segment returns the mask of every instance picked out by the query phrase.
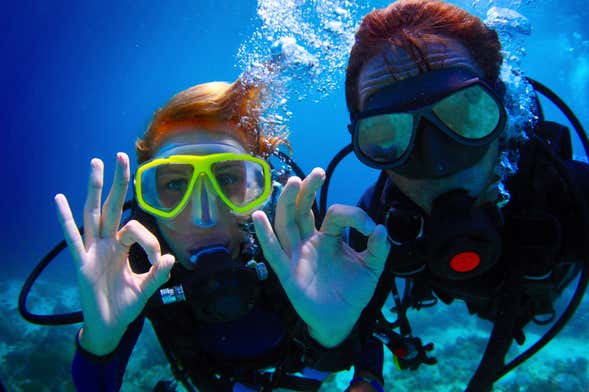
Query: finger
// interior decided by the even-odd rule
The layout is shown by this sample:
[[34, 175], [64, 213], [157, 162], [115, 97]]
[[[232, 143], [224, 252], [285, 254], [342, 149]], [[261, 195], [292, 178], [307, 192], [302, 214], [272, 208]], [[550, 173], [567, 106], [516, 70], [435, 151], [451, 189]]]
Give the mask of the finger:
[[282, 247], [287, 254], [291, 255], [294, 250], [298, 248], [301, 239], [299, 229], [296, 223], [296, 201], [301, 185], [301, 181], [299, 177], [294, 176], [289, 178], [280, 195], [277, 204], [274, 225], [276, 231], [276, 235], [282, 245]]
[[[152, 233], [144, 226], [136, 220], [132, 220], [126, 223], [117, 234], [120, 251], [127, 255], [131, 246], [136, 243], [142, 247], [152, 265], [156, 265], [161, 255], [161, 248], [158, 240], [153, 233]], [[122, 257], [121, 260], [126, 260], [126, 257]]]
[[327, 212], [321, 227], [321, 232], [328, 235], [339, 237], [342, 235], [347, 227], [353, 227], [366, 236], [371, 234], [376, 225], [373, 221], [363, 210], [358, 207], [346, 205], [335, 204], [330, 207]]
[[151, 266], [149, 271], [141, 276], [142, 278], [141, 286], [146, 295], [149, 297], [162, 285], [169, 280], [171, 270], [176, 261], [173, 255], [167, 254], [159, 257], [156, 263]]
[[117, 153], [117, 163], [114, 176], [113, 184], [105, 202], [103, 207], [101, 227], [101, 237], [113, 237], [116, 233], [119, 227], [122, 214], [122, 210], [130, 179], [129, 160], [127, 154], [123, 153]]
[[66, 242], [70, 250], [70, 252], [78, 268], [81, 267], [83, 257], [86, 251], [83, 241], [74, 219], [68, 202], [66, 198], [63, 194], [57, 194], [55, 197], [55, 201], [57, 209], [58, 219], [63, 231]]
[[382, 225], [377, 225], [369, 236], [367, 243], [367, 248], [364, 252], [365, 256], [364, 261], [368, 268], [372, 270], [375, 274], [380, 276], [384, 268], [390, 249], [390, 244], [387, 238], [387, 233], [386, 228]]
[[280, 242], [276, 236], [266, 214], [263, 211], [259, 210], [252, 213], [252, 219], [257, 237], [263, 252], [265, 258], [270, 264], [280, 281], [286, 280], [290, 276], [288, 262], [288, 257], [285, 255]]
[[101, 216], [100, 210], [101, 204], [101, 198], [103, 183], [103, 162], [99, 159], [95, 158], [91, 160], [91, 170], [88, 185], [88, 191], [84, 209], [84, 236], [86, 247], [96, 239], [99, 235], [100, 220]]
[[316, 193], [323, 183], [325, 176], [325, 172], [320, 168], [314, 168], [310, 174], [302, 181], [301, 190], [297, 197], [296, 220], [300, 230], [301, 236], [303, 239], [307, 238], [313, 234], [315, 230], [315, 220], [312, 207], [316, 199]]

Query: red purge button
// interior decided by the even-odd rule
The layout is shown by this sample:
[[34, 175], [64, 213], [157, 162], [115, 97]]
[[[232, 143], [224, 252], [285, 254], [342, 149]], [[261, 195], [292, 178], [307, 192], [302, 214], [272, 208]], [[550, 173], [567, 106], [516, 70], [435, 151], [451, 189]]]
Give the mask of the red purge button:
[[393, 350], [393, 354], [398, 358], [403, 358], [408, 354], [408, 350], [407, 347], [401, 346], [394, 349]]
[[450, 262], [450, 266], [454, 271], [459, 272], [469, 272], [473, 270], [479, 266], [480, 262], [480, 257], [477, 253], [473, 252], [463, 252], [456, 255], [452, 258]]

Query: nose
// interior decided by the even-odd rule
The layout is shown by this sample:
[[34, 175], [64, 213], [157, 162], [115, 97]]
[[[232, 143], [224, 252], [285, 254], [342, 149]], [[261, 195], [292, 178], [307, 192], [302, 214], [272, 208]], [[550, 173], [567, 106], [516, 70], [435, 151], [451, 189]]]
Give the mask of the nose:
[[421, 163], [425, 172], [429, 173], [433, 177], [440, 177], [449, 174], [453, 168], [448, 167], [448, 146], [452, 145], [454, 141], [450, 137], [440, 130], [439, 130], [425, 118], [421, 118], [420, 123], [417, 130], [414, 153], [417, 161]]
[[191, 216], [191, 220], [193, 224], [202, 227], [212, 227], [216, 225], [218, 217], [217, 200], [217, 195], [210, 181], [203, 172], [196, 181], [191, 197]]
[[414, 161], [421, 165], [420, 169], [422, 173], [427, 173], [426, 177], [433, 178], [439, 178], [451, 175], [472, 166], [479, 161], [485, 154], [489, 148], [489, 144], [478, 146], [468, 146], [457, 141], [448, 135], [449, 130], [446, 132], [431, 123], [425, 118], [421, 118], [417, 131], [415, 143], [415, 147], [413, 153]]

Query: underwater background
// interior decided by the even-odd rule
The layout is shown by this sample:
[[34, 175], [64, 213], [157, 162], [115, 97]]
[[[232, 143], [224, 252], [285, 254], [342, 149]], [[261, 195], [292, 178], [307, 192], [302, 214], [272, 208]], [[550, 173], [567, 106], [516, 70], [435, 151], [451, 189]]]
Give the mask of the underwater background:
[[[259, 63], [272, 57], [284, 63], [283, 75], [271, 81], [275, 87], [267, 122], [288, 127], [295, 161], [308, 173], [315, 166], [327, 167], [331, 157], [349, 142], [342, 76], [355, 27], [365, 12], [388, 5], [388, 1], [354, 2], [341, 0], [175, 1], [34, 1], [4, 2], [0, 16], [0, 117], [3, 157], [1, 202], [3, 222], [0, 249], [3, 254], [0, 281], [0, 380], [9, 391], [71, 391], [70, 365], [74, 349], [74, 335], [79, 326], [37, 327], [21, 319], [16, 306], [21, 285], [39, 260], [62, 238], [54, 209], [53, 195], [64, 192], [80, 223], [90, 159], [97, 156], [105, 162], [105, 184], [110, 187], [116, 151], [126, 151], [134, 159], [134, 141], [144, 131], [153, 112], [177, 92], [195, 84], [215, 80], [233, 81], [245, 69], [255, 74]], [[452, 1], [494, 24], [503, 35], [508, 63], [554, 90], [573, 109], [585, 127], [589, 126], [589, 11], [585, 0], [464, 1]], [[491, 326], [470, 316], [462, 303], [442, 305], [409, 314], [416, 335], [435, 343], [436, 367], [423, 366], [416, 372], [396, 370], [388, 356], [385, 368], [387, 391], [461, 391], [475, 371]], [[565, 329], [538, 354], [495, 384], [496, 391], [589, 391], [589, 300], [585, 300]], [[79, 309], [72, 264], [68, 252], [63, 252], [46, 270], [31, 293], [27, 306], [35, 313], [60, 313]], [[150, 390], [158, 380], [172, 375], [152, 331], [147, 323], [125, 374], [124, 391]], [[378, 173], [347, 157], [338, 168], [332, 180], [328, 203], [354, 204]], [[547, 327], [529, 326], [525, 346], [513, 348], [510, 358], [537, 340]], [[351, 375], [343, 371], [321, 391], [344, 390]], [[546, 102], [546, 118], [564, 122], [563, 116]], [[566, 306], [576, 282], [557, 302], [559, 310]], [[575, 157], [586, 158], [575, 140]]]

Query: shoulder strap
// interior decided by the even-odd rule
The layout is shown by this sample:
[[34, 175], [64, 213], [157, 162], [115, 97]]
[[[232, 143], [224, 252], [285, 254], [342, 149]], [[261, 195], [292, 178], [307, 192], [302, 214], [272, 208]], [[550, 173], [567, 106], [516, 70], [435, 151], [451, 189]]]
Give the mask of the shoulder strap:
[[573, 152], [571, 138], [569, 128], [563, 125], [552, 121], [543, 120], [538, 122], [537, 126], [535, 127], [534, 132], [538, 137], [545, 141], [556, 156], [564, 160], [570, 160], [573, 156]]

